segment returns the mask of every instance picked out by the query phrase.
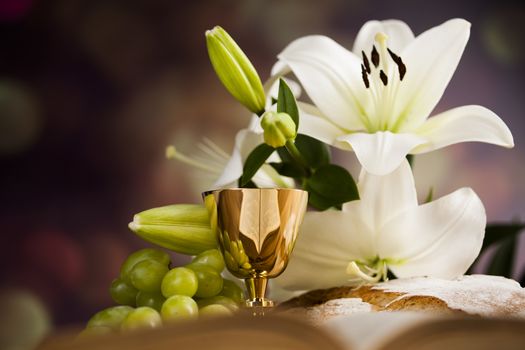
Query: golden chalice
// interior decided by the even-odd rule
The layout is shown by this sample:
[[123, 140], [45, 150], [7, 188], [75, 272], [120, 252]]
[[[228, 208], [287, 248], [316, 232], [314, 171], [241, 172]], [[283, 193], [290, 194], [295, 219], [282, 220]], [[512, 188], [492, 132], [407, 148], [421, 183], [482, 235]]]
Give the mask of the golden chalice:
[[228, 270], [235, 276], [245, 280], [249, 298], [246, 302], [246, 306], [263, 308], [273, 306], [273, 302], [265, 298], [267, 283], [269, 278], [274, 278], [281, 274], [285, 269], [294, 246], [298, 231], [306, 210], [308, 195], [306, 191], [294, 189], [264, 189], [241, 188], [210, 191], [203, 193], [204, 201], [209, 213], [212, 230], [216, 232], [220, 249], [222, 253]]

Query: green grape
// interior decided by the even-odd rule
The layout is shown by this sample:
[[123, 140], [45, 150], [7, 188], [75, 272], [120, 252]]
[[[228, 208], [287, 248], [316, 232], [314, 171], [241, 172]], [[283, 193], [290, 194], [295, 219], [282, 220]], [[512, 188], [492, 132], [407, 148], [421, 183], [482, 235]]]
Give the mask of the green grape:
[[105, 326], [94, 326], [92, 327], [88, 327], [83, 330], [78, 334], [77, 338], [83, 338], [102, 335], [114, 333], [115, 332], [112, 328]]
[[194, 296], [197, 291], [198, 287], [198, 282], [197, 277], [194, 271], [188, 268], [182, 267], [178, 267], [169, 271], [164, 277], [161, 284], [161, 289], [162, 293], [165, 297], [169, 297], [173, 295], [185, 295], [190, 297]]
[[192, 260], [191, 265], [202, 265], [207, 266], [220, 273], [224, 270], [225, 266], [224, 260], [221, 253], [218, 249], [210, 249], [199, 254]]
[[197, 303], [199, 307], [199, 309], [201, 309], [209, 305], [217, 304], [220, 305], [227, 307], [230, 311], [235, 312], [239, 310], [239, 306], [238, 303], [231, 299], [227, 297], [220, 295], [209, 298], [203, 299], [198, 300]]
[[197, 276], [198, 284], [197, 292], [195, 294], [196, 297], [201, 298], [208, 298], [216, 295], [220, 293], [223, 287], [223, 279], [221, 275], [216, 271], [208, 267], [199, 265], [193, 265], [191, 264], [186, 266], [193, 270]]
[[224, 279], [223, 284], [223, 289], [219, 294], [229, 298], [238, 303], [242, 303], [245, 299], [244, 292], [242, 288], [240, 287], [234, 282], [230, 280], [226, 279]]
[[110, 293], [113, 300], [117, 303], [123, 305], [135, 306], [136, 295], [138, 291], [131, 285], [122, 279], [118, 278], [113, 280], [110, 287]]
[[166, 300], [162, 306], [161, 311], [162, 319], [165, 321], [172, 321], [192, 319], [197, 319], [199, 312], [197, 303], [190, 297], [183, 295], [175, 295], [170, 297]]
[[217, 317], [226, 316], [230, 316], [233, 314], [231, 310], [227, 307], [223, 305], [219, 304], [212, 304], [204, 307], [199, 310], [199, 316], [205, 318]]
[[136, 304], [138, 307], [147, 306], [152, 308], [160, 312], [163, 303], [164, 303], [165, 299], [163, 295], [161, 293], [157, 292], [151, 292], [139, 291], [136, 296]]
[[150, 248], [146, 248], [135, 252], [128, 256], [122, 265], [120, 272], [121, 278], [128, 282], [131, 282], [129, 274], [134, 266], [139, 262], [148, 259], [157, 261], [166, 266], [170, 265], [170, 256], [165, 252], [158, 250]]
[[159, 314], [155, 309], [148, 307], [139, 307], [129, 313], [127, 317], [122, 321], [121, 328], [122, 331], [132, 331], [138, 329], [152, 328], [156, 328], [162, 325], [162, 320]]
[[157, 261], [153, 260], [144, 260], [137, 263], [132, 269], [129, 275], [131, 280], [132, 285], [136, 288], [143, 291], [152, 292], [159, 291], [161, 284], [162, 280], [165, 275], [169, 270], [167, 266], [162, 264]]
[[89, 320], [87, 324], [87, 328], [98, 327], [108, 327], [114, 330], [118, 330], [123, 320], [127, 317], [130, 312], [134, 310], [131, 306], [115, 306], [103, 310], [97, 313]]

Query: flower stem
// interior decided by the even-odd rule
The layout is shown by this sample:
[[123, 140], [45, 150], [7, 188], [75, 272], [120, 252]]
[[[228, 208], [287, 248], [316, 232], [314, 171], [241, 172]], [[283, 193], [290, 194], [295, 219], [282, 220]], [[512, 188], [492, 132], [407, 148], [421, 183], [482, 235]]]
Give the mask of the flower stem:
[[307, 177], [311, 176], [311, 169], [309, 165], [307, 163], [302, 156], [300, 152], [297, 148], [294, 142], [294, 140], [288, 140], [286, 143], [285, 147], [288, 152], [290, 155], [294, 160], [300, 166], [305, 170], [306, 176]]

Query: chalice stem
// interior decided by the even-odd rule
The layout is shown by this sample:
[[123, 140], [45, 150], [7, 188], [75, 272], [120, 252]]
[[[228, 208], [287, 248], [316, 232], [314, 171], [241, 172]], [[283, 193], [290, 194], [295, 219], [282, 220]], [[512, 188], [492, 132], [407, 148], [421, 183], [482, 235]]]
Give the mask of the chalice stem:
[[249, 298], [246, 303], [248, 307], [258, 307], [256, 306], [265, 307], [269, 307], [273, 306], [273, 302], [270, 300], [265, 298], [268, 280], [267, 277], [258, 276], [254, 277], [245, 279], [245, 283], [247, 288]]

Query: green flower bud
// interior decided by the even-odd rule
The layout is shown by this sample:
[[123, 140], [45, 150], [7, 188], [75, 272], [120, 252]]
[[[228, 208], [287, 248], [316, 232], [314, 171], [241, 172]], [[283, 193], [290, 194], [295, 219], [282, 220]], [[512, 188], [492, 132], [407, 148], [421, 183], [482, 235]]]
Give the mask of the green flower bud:
[[296, 127], [292, 118], [286, 113], [279, 113], [268, 111], [262, 116], [261, 125], [264, 131], [264, 139], [265, 143], [275, 148], [281, 147], [285, 145], [287, 141], [295, 139], [296, 135]]
[[133, 221], [129, 224], [129, 228], [140, 237], [152, 243], [179, 253], [191, 255], [196, 255], [206, 250], [217, 248], [217, 244], [215, 233], [211, 230], [208, 213], [205, 207], [201, 205], [177, 204], [147, 210], [135, 215]]
[[263, 113], [265, 106], [265, 95], [261, 81], [255, 69], [247, 57], [244, 53], [231, 37], [223, 28], [217, 26], [211, 30], [206, 31], [205, 35], [209, 57], [216, 73], [223, 84], [232, 96], [251, 111], [258, 114]]

